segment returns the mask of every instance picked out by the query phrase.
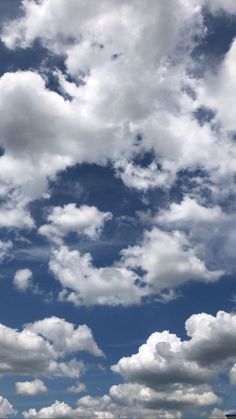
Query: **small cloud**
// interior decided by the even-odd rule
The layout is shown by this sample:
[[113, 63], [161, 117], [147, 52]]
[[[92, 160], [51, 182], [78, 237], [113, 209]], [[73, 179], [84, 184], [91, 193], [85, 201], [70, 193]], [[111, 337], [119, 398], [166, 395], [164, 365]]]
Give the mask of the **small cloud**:
[[76, 394], [79, 393], [87, 391], [86, 385], [83, 383], [79, 383], [80, 382], [76, 383], [76, 384], [72, 386], [67, 389], [67, 392], [76, 393]]
[[39, 379], [36, 379], [32, 381], [18, 382], [15, 383], [16, 389], [16, 393], [20, 395], [24, 395], [33, 396], [39, 394], [46, 393], [48, 390], [46, 386], [43, 381]]
[[31, 270], [26, 268], [27, 269], [21, 269], [16, 271], [13, 281], [13, 283], [17, 290], [21, 292], [25, 292], [28, 289], [32, 287], [32, 272]]

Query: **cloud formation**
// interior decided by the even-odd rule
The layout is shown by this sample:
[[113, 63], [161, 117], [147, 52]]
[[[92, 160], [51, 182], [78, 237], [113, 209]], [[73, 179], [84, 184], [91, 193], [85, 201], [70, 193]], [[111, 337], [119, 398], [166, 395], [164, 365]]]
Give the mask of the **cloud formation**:
[[2, 350], [0, 356], [0, 374], [4, 375], [9, 374], [40, 376], [65, 376], [79, 378], [85, 369], [83, 362], [72, 359], [63, 359], [67, 355], [81, 351], [87, 351], [91, 353], [95, 356], [102, 356], [103, 354], [97, 345], [93, 338], [91, 330], [85, 324], [75, 329], [74, 325], [62, 319], [52, 317], [26, 325], [21, 332], [0, 324], [0, 341]]
[[34, 396], [34, 395], [46, 393], [48, 391], [46, 386], [43, 381], [39, 379], [36, 379], [32, 381], [18, 382], [15, 383], [16, 389], [16, 393], [23, 396], [25, 395], [30, 396]]
[[74, 232], [79, 235], [85, 235], [94, 240], [100, 234], [105, 222], [112, 218], [112, 214], [109, 212], [103, 212], [99, 211], [96, 207], [84, 205], [78, 208], [77, 209], [76, 204], [72, 203], [66, 205], [63, 207], [54, 207], [50, 213], [47, 218], [48, 224], [42, 225], [39, 229], [39, 233], [46, 236], [50, 240], [52, 240], [60, 243], [62, 238], [71, 232]]

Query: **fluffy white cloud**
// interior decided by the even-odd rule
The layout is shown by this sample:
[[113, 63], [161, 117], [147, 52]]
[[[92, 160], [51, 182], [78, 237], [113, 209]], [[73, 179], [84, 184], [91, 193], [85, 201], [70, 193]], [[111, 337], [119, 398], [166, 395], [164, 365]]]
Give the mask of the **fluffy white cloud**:
[[24, 395], [33, 396], [39, 394], [41, 394], [47, 392], [47, 388], [43, 381], [39, 379], [36, 379], [32, 381], [18, 382], [15, 383], [16, 389], [16, 393], [20, 395]]
[[47, 219], [50, 224], [43, 225], [39, 229], [39, 233], [46, 236], [52, 240], [59, 241], [70, 232], [74, 232], [78, 234], [82, 234], [86, 235], [92, 239], [95, 239], [100, 233], [106, 221], [112, 218], [112, 214], [109, 212], [103, 212], [99, 211], [96, 207], [84, 205], [78, 208], [75, 203], [64, 205], [64, 207], [54, 207], [50, 213]]
[[97, 268], [93, 266], [91, 255], [87, 253], [82, 255], [76, 250], [69, 250], [65, 245], [58, 249], [54, 250], [53, 255], [49, 263], [50, 270], [60, 282], [64, 289], [60, 295], [61, 300], [65, 300], [70, 301], [77, 305], [94, 305], [98, 304], [117, 305], [123, 305], [136, 304], [140, 302], [142, 296], [146, 292], [135, 284], [137, 277], [133, 272], [122, 267], [116, 267], [114, 266]]
[[148, 339], [146, 343], [139, 348], [139, 352], [131, 357], [123, 358], [116, 365], [112, 367], [112, 370], [122, 375], [126, 381], [139, 383], [153, 388], [157, 388], [161, 386], [171, 386], [171, 384], [197, 384], [205, 383], [211, 376], [212, 372], [205, 368], [198, 365], [195, 360], [191, 361], [187, 359], [183, 350], [183, 342], [177, 336], [166, 331], [153, 333]]
[[187, 335], [192, 339], [189, 341], [184, 343], [185, 352], [188, 359], [197, 361], [199, 365], [211, 367], [213, 365], [219, 365], [235, 358], [236, 354], [236, 335], [235, 331], [236, 317], [235, 313], [227, 313], [223, 311], [219, 311], [215, 317], [204, 313], [192, 315], [186, 322], [186, 327]]
[[104, 356], [103, 352], [99, 348], [94, 339], [90, 328], [86, 325], [80, 325], [76, 328], [73, 324], [68, 322], [63, 319], [54, 316], [54, 317], [47, 318], [31, 323], [27, 324], [25, 327], [32, 332], [42, 336], [50, 341], [57, 352], [62, 354], [80, 351], [87, 351], [91, 353], [95, 356]]
[[[108, 41], [113, 45], [113, 53], [123, 52], [128, 43], [130, 47], [139, 46], [138, 50], [147, 55], [159, 56], [164, 53], [172, 51], [176, 44], [181, 38], [183, 27], [191, 32], [191, 27], [201, 23], [200, 11], [197, 0], [193, 2], [180, 0], [175, 0], [174, 7], [172, 2], [168, 1], [165, 5], [149, 0], [147, 5], [131, 3], [123, 1], [118, 4], [114, 1], [103, 1], [96, 5], [91, 1], [85, 4], [81, 1], [72, 0], [69, 5], [65, 0], [59, 0], [56, 12], [52, 0], [44, 0], [40, 3], [33, 1], [23, 1], [23, 7], [24, 15], [20, 18], [7, 24], [2, 35], [3, 40], [10, 49], [19, 46], [28, 47], [38, 36], [50, 48], [68, 48], [68, 37], [73, 37], [78, 41], [82, 35], [87, 35], [90, 42], [81, 51], [79, 61], [84, 68], [91, 66], [91, 60], [99, 65], [100, 59], [86, 50], [91, 47], [92, 35], [98, 43]], [[154, 38], [157, 40], [158, 53], [145, 49], [147, 41]], [[112, 32], [112, 38], [108, 38]], [[146, 34], [148, 28], [150, 33]]]
[[189, 223], [209, 223], [219, 221], [223, 221], [226, 217], [219, 206], [212, 207], [208, 207], [198, 203], [195, 199], [189, 196], [185, 196], [181, 203], [172, 203], [167, 211], [163, 210], [158, 214], [156, 218], [157, 222], [165, 224], [174, 223], [178, 225]]
[[[153, 333], [148, 339], [146, 343], [140, 347], [138, 353], [128, 357], [122, 358], [117, 364], [112, 367], [113, 371], [122, 375], [126, 381], [138, 383], [156, 389], [162, 386], [169, 386], [181, 383], [207, 383], [213, 375], [226, 368], [236, 359], [236, 332], [234, 334], [236, 318], [236, 314], [219, 311], [216, 316], [203, 313], [192, 315], [185, 323], [186, 331], [190, 339], [182, 342], [177, 336], [166, 331]], [[234, 369], [231, 369], [231, 379], [233, 376]]]
[[55, 401], [51, 406], [46, 407], [42, 408], [38, 411], [37, 412], [35, 408], [31, 409], [27, 412], [23, 412], [23, 417], [27, 419], [40, 418], [44, 419], [59, 418], [72, 418], [76, 417], [76, 411], [67, 404], [64, 402]]
[[32, 284], [31, 279], [32, 281], [32, 272], [31, 270], [26, 268], [27, 269], [21, 269], [16, 271], [13, 281], [14, 286], [20, 291], [24, 292], [25, 291], [29, 288], [31, 288]]
[[[202, 1], [176, 0], [163, 3], [149, 0], [147, 4], [123, 1], [119, 2], [103, 0], [97, 4], [72, 0], [69, 5], [65, 0], [58, 0], [56, 12], [52, 0], [44, 0], [40, 2], [26, 1], [22, 2], [23, 16], [7, 24], [3, 30], [2, 39], [9, 48], [30, 46], [37, 37], [50, 49], [64, 56], [68, 72], [74, 75], [75, 83], [66, 81], [66, 75], [56, 71], [62, 90], [72, 96], [71, 102], [60, 95], [45, 88], [44, 80], [38, 75], [30, 71], [4, 74], [0, 82], [0, 110], [1, 114], [0, 135], [5, 154], [1, 158], [0, 176], [1, 188], [6, 194], [14, 188], [17, 199], [17, 211], [24, 211], [28, 201], [43, 195], [47, 188], [47, 180], [54, 177], [58, 171], [76, 163], [89, 162], [103, 164], [109, 161], [115, 162], [116, 171], [127, 186], [141, 190], [156, 186], [168, 187], [181, 169], [202, 167], [212, 174], [217, 172], [218, 177], [232, 175], [235, 169], [231, 159], [235, 152], [235, 144], [219, 135], [211, 124], [200, 125], [191, 114], [201, 100], [201, 89], [194, 77], [189, 77], [189, 54], [196, 44], [196, 37], [205, 35], [201, 10]], [[155, 156], [153, 163], [148, 167], [141, 168], [132, 162], [132, 158], [140, 151], [153, 151]], [[14, 211], [8, 225], [32, 227], [33, 222], [29, 214], [25, 213], [23, 220]], [[135, 138], [141, 133], [142, 140], [138, 143]], [[193, 92], [192, 96], [186, 92], [190, 86]], [[198, 92], [198, 100], [194, 99], [194, 91]], [[76, 85], [83, 77], [83, 84]], [[232, 167], [228, 175], [226, 168]], [[44, 227], [47, 235], [49, 227]], [[124, 168], [124, 161], [129, 162]]]
[[207, 282], [217, 281], [224, 271], [209, 271], [202, 260], [197, 256], [196, 251], [189, 243], [187, 238], [183, 233], [176, 231], [169, 233], [154, 227], [153, 229], [144, 233], [144, 238], [141, 244], [122, 250], [122, 262], [125, 267], [133, 269], [140, 268], [144, 271], [143, 281], [153, 288], [153, 292], [157, 292], [162, 289], [175, 287], [184, 283], [190, 280], [199, 280]]
[[161, 409], [152, 411], [152, 410], [143, 408], [139, 405], [135, 406], [125, 406], [115, 402], [109, 395], [107, 395], [100, 397], [84, 396], [78, 400], [78, 408], [73, 408], [64, 402], [55, 401], [51, 406], [45, 407], [39, 410], [33, 409], [23, 413], [24, 419], [37, 419], [66, 418], [77, 418], [92, 417], [96, 419], [113, 419], [118, 418], [118, 419], [134, 417], [155, 419], [157, 416], [166, 419], [177, 419], [181, 417], [180, 412], [176, 411], [172, 411], [172, 412]]
[[154, 227], [153, 229], [144, 233], [144, 237], [140, 245], [126, 248], [121, 251], [121, 259], [109, 267], [95, 267], [92, 263], [92, 256], [88, 253], [82, 254], [77, 250], [70, 250], [67, 246], [62, 246], [54, 250], [49, 263], [49, 268], [61, 284], [63, 288], [59, 295], [60, 301], [69, 301], [77, 305], [94, 305], [98, 304], [115, 305], [139, 304], [146, 296], [155, 295], [162, 301], [169, 301], [179, 296], [173, 289], [191, 280], [196, 280], [208, 283], [216, 281], [223, 274], [223, 270], [212, 271], [208, 270], [203, 260], [198, 257], [197, 251], [189, 242], [186, 235], [180, 231], [166, 232]]
[[13, 407], [11, 403], [5, 398], [2, 396], [0, 396], [0, 416], [4, 418], [7, 418], [8, 416], [12, 416], [17, 414], [17, 412]]
[[[0, 374], [14, 374], [40, 376], [66, 376], [74, 378], [79, 378], [84, 371], [85, 367], [82, 361], [63, 359], [66, 355], [82, 350], [86, 350], [97, 356], [103, 355], [101, 351], [96, 344], [92, 336], [91, 330], [84, 324], [81, 328], [75, 329], [73, 325], [63, 320], [54, 317], [26, 325], [21, 332], [0, 324], [0, 343], [1, 347], [0, 362]], [[65, 348], [63, 350], [59, 342], [59, 332], [64, 339]], [[72, 332], [72, 344], [68, 340], [68, 333]], [[49, 331], [44, 330], [48, 325]]]

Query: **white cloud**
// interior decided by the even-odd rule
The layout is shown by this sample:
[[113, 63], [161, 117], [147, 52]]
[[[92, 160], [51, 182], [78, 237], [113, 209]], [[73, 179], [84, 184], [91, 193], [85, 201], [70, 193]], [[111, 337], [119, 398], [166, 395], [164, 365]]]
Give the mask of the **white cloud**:
[[[56, 11], [52, 0], [44, 0], [39, 3], [32, 1], [23, 2], [23, 17], [6, 24], [1, 37], [9, 48], [30, 46], [38, 37], [45, 46], [64, 57], [68, 72], [74, 76], [75, 82], [66, 81], [66, 74], [56, 71], [62, 89], [72, 96], [72, 101], [66, 100], [60, 95], [45, 88], [44, 82], [39, 75], [30, 71], [4, 74], [0, 82], [0, 109], [1, 115], [0, 132], [5, 153], [1, 158], [0, 179], [6, 193], [14, 187], [18, 196], [16, 208], [22, 212], [29, 201], [43, 195], [47, 189], [47, 180], [53, 178], [58, 171], [76, 163], [86, 162], [104, 164], [108, 161], [114, 163], [117, 172], [127, 186], [143, 190], [154, 187], [169, 187], [180, 170], [202, 167], [212, 175], [231, 177], [235, 169], [232, 158], [235, 154], [235, 145], [215, 131], [211, 124], [199, 125], [191, 114], [201, 101], [200, 87], [197, 79], [189, 76], [190, 54], [196, 43], [196, 38], [205, 36], [206, 31], [202, 22], [201, 1], [179, 0], [160, 2], [150, 0], [147, 4], [123, 1], [103, 1], [95, 6], [91, 2], [73, 1], [58, 0]], [[154, 151], [154, 163], [144, 168], [135, 165], [132, 159], [137, 152]], [[12, 214], [11, 225], [20, 226], [20, 217]], [[29, 215], [24, 215], [24, 224], [32, 227], [33, 222]], [[186, 92], [188, 86], [199, 96], [197, 100]], [[138, 144], [135, 137], [141, 133], [142, 141]], [[75, 86], [82, 76], [84, 83]], [[124, 161], [129, 162], [124, 168]]]
[[65, 245], [58, 249], [54, 250], [49, 266], [54, 275], [60, 282], [64, 289], [60, 295], [61, 300], [65, 300], [70, 301], [77, 305], [99, 305], [103, 304], [112, 305], [125, 305], [136, 304], [140, 302], [142, 296], [146, 293], [134, 283], [138, 277], [133, 272], [122, 267], [114, 267], [116, 266], [96, 268], [92, 264], [92, 260], [91, 255], [87, 253], [82, 255], [76, 250], [69, 250]]
[[72, 418], [76, 417], [76, 411], [67, 404], [64, 402], [55, 401], [51, 406], [42, 408], [37, 412], [36, 409], [29, 409], [28, 413], [27, 411], [23, 412], [23, 417], [27, 419], [40, 418], [40, 419], [61, 418], [69, 417]]
[[183, 343], [176, 335], [172, 334], [167, 331], [153, 333], [145, 344], [140, 347], [138, 353], [129, 357], [123, 358], [111, 369], [115, 372], [121, 374], [126, 381], [138, 383], [155, 389], [162, 386], [165, 388], [174, 384], [201, 384], [207, 382], [212, 375], [212, 371], [198, 365], [195, 360], [191, 361], [187, 359], [183, 350]]
[[68, 322], [63, 319], [54, 316], [54, 317], [47, 318], [31, 323], [27, 324], [25, 327], [32, 332], [42, 336], [52, 342], [53, 347], [57, 352], [62, 354], [66, 353], [70, 353], [80, 351], [87, 351], [91, 353], [95, 356], [102, 356], [104, 355], [97, 345], [94, 339], [90, 328], [86, 325], [80, 325], [76, 328], [73, 324]]
[[[0, 360], [0, 375], [11, 374], [41, 376], [67, 376], [73, 378], [79, 378], [85, 369], [84, 362], [73, 359], [68, 360], [68, 354], [82, 350], [86, 350], [97, 356], [103, 355], [101, 351], [96, 344], [92, 336], [91, 330], [85, 325], [77, 328], [63, 319], [62, 320], [54, 317], [26, 325], [21, 332], [0, 324], [0, 343], [1, 347]], [[59, 332], [63, 336], [65, 348], [62, 348], [59, 341]], [[68, 333], [72, 332], [72, 341], [70, 345]], [[48, 331], [44, 330], [48, 325]]]
[[[168, 1], [165, 5], [151, 0], [146, 7], [142, 4], [137, 5], [123, 1], [117, 5], [116, 1], [104, 1], [95, 5], [90, 0], [86, 5], [81, 1], [72, 0], [69, 6], [65, 0], [59, 0], [56, 13], [51, 0], [44, 0], [40, 3], [32, 1], [23, 2], [24, 15], [18, 19], [7, 24], [3, 30], [2, 39], [10, 49], [18, 46], [27, 47], [38, 37], [50, 48], [56, 49], [61, 48], [68, 48], [68, 37], [72, 36], [78, 41], [82, 35], [87, 35], [90, 45], [93, 38], [99, 43], [110, 42], [113, 47], [113, 53], [122, 52], [128, 43], [130, 47], [139, 46], [138, 50], [147, 55], [157, 54], [152, 51], [145, 49], [147, 41], [153, 38], [157, 39], [157, 47], [160, 53], [170, 53], [180, 40], [183, 28], [191, 33], [191, 27], [195, 29], [200, 20], [200, 11], [197, 1], [192, 2], [179, 0], [175, 0], [173, 11], [172, 7], [173, 3]], [[91, 62], [100, 63], [99, 57], [88, 54], [86, 42], [79, 57], [83, 67], [91, 66]], [[168, 29], [172, 27], [172, 33]], [[108, 37], [112, 32], [112, 38]], [[146, 34], [148, 28], [150, 33]]]
[[2, 396], [0, 396], [0, 416], [4, 418], [6, 418], [10, 416], [16, 415], [17, 413], [17, 412], [13, 407], [11, 403], [5, 398]]
[[[167, 331], [154, 333], [150, 336], [145, 344], [140, 347], [138, 352], [130, 357], [124, 357], [115, 365], [111, 368], [115, 372], [121, 374], [126, 381], [142, 384], [154, 389], [163, 388], [178, 384], [201, 384], [209, 382], [210, 379], [221, 371], [229, 368], [236, 359], [236, 332], [234, 334], [236, 318], [236, 314], [219, 311], [216, 316], [203, 313], [192, 315], [185, 323], [186, 332], [190, 339], [182, 341], [175, 335], [171, 334]], [[234, 375], [234, 365], [230, 372], [232, 382]]]
[[39, 233], [47, 237], [52, 240], [59, 241], [70, 232], [74, 232], [78, 234], [82, 234], [86, 235], [92, 239], [95, 239], [100, 233], [103, 227], [105, 222], [112, 218], [112, 214], [109, 212], [103, 212], [99, 211], [96, 207], [84, 205], [78, 208], [75, 203], [64, 205], [64, 207], [54, 207], [48, 216], [47, 219], [50, 224], [43, 225], [39, 229]]
[[122, 263], [125, 267], [133, 269], [140, 268], [144, 271], [143, 281], [153, 288], [153, 292], [157, 292], [162, 289], [176, 287], [190, 280], [200, 280], [206, 282], [216, 281], [223, 273], [223, 271], [209, 271], [202, 260], [197, 256], [195, 248], [190, 245], [187, 238], [183, 233], [176, 231], [168, 233], [155, 227], [153, 229], [144, 233], [144, 238], [140, 245], [133, 246], [122, 250]]
[[16, 271], [13, 281], [14, 286], [20, 291], [24, 293], [27, 289], [32, 287], [32, 272], [31, 270], [26, 268], [27, 269], [21, 269]]
[[63, 418], [67, 417], [74, 418], [79, 418], [92, 417], [96, 419], [104, 419], [127, 418], [134, 417], [155, 419], [157, 415], [163, 419], [174, 419], [182, 417], [178, 411], [172, 411], [172, 412], [161, 409], [153, 411], [149, 409], [145, 409], [140, 406], [125, 406], [114, 402], [110, 396], [106, 395], [101, 397], [84, 396], [77, 401], [78, 407], [74, 409], [66, 403], [64, 402], [55, 401], [51, 406], [45, 407], [37, 411], [36, 409], [31, 409], [27, 412], [23, 412], [24, 419], [40, 419]]
[[180, 203], [172, 203], [168, 210], [162, 210], [158, 213], [156, 218], [157, 222], [165, 224], [174, 223], [178, 225], [183, 225], [187, 223], [206, 223], [208, 224], [213, 222], [222, 221], [226, 218], [226, 215], [224, 214], [219, 206], [212, 207], [208, 207], [198, 203], [195, 199], [189, 196], [185, 196]]
[[[93, 416], [97, 418], [127, 418], [131, 417], [150, 418], [162, 417], [167, 419], [179, 418], [188, 412], [194, 413], [196, 409], [218, 404], [222, 402], [221, 398], [215, 394], [212, 388], [208, 383], [223, 371], [227, 371], [234, 363], [236, 359], [236, 335], [233, 331], [235, 330], [236, 315], [232, 313], [221, 312], [215, 316], [204, 313], [192, 315], [185, 323], [188, 339], [182, 340], [168, 331], [158, 332], [153, 333], [134, 355], [120, 359], [112, 368], [114, 372], [120, 374], [124, 379], [126, 383], [111, 386], [108, 394], [101, 397], [93, 397], [89, 395], [80, 398], [77, 402], [77, 407], [73, 408], [63, 402], [56, 402], [50, 406], [39, 410], [31, 409], [23, 414], [25, 418], [40, 418], [46, 417], [51, 418], [64, 416], [77, 417]], [[219, 417], [224, 410], [214, 407], [211, 413]]]
[[155, 227], [148, 231], [144, 231], [144, 237], [140, 244], [122, 250], [120, 260], [109, 267], [95, 267], [92, 263], [92, 256], [88, 253], [82, 254], [77, 250], [71, 250], [65, 246], [54, 249], [49, 263], [49, 267], [55, 277], [62, 284], [62, 290], [59, 295], [60, 301], [69, 301], [77, 305], [122, 305], [139, 304], [145, 297], [154, 295], [164, 302], [170, 301], [178, 296], [174, 289], [191, 280], [202, 281], [206, 283], [217, 281], [223, 274], [223, 270], [209, 271], [204, 262], [197, 254], [197, 248], [191, 245], [185, 234], [179, 231], [166, 232]]
[[18, 382], [15, 383], [16, 389], [16, 393], [20, 395], [24, 395], [33, 396], [39, 394], [45, 393], [48, 391], [46, 386], [43, 381], [39, 379], [36, 379], [32, 381]]
[[[0, 228], [17, 227], [15, 228], [24, 229], [29, 229], [34, 227], [34, 222], [31, 216], [24, 207], [22, 207], [20, 203], [15, 200], [12, 196], [11, 202], [9, 202], [0, 206]], [[16, 202], [16, 207], [15, 205]]]

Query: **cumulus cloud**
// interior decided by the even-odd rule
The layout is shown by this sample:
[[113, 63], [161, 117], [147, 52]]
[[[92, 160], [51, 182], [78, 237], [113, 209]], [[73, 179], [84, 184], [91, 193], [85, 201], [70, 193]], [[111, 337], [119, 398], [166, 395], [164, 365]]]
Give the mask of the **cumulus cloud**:
[[48, 391], [46, 386], [43, 381], [39, 379], [36, 379], [32, 381], [18, 382], [15, 383], [16, 389], [16, 393], [20, 395], [24, 395], [33, 396], [38, 394], [42, 394], [47, 392]]
[[134, 407], [117, 404], [109, 395], [100, 397], [84, 396], [78, 400], [78, 408], [73, 408], [64, 402], [56, 401], [50, 406], [42, 408], [37, 411], [36, 409], [31, 409], [22, 413], [25, 419], [37, 419], [66, 418], [64, 417], [77, 418], [92, 417], [96, 419], [113, 419], [118, 418], [120, 419], [134, 417], [155, 419], [157, 416], [166, 419], [173, 419], [182, 417], [178, 411], [172, 411], [172, 412], [161, 409], [153, 411], [149, 409], [140, 409], [140, 406]]
[[27, 269], [21, 269], [16, 271], [13, 281], [13, 283], [17, 290], [22, 291], [20, 292], [25, 292], [27, 289], [32, 287], [32, 281], [31, 283], [32, 277], [32, 272], [31, 270], [26, 268]]
[[197, 202], [197, 200], [189, 196], [185, 196], [180, 203], [172, 203], [167, 211], [161, 210], [158, 214], [156, 220], [160, 223], [167, 224], [174, 223], [178, 225], [183, 225], [189, 223], [210, 223], [224, 220], [226, 217], [219, 206], [209, 207]]
[[13, 407], [11, 403], [5, 398], [2, 396], [0, 396], [0, 416], [6, 418], [10, 416], [13, 416], [17, 414], [17, 412]]
[[[72, 359], [68, 360], [68, 355], [83, 350], [89, 351], [97, 357], [103, 354], [96, 344], [92, 336], [91, 330], [85, 325], [77, 329], [71, 324], [62, 319], [53, 317], [37, 322], [26, 325], [21, 332], [0, 324], [0, 342], [2, 350], [0, 356], [0, 375], [11, 374], [42, 376], [67, 376], [73, 378], [79, 378], [85, 369], [83, 362]], [[59, 334], [61, 333], [64, 340], [65, 347], [64, 350], [59, 342]], [[68, 333], [72, 332], [72, 341], [71, 346], [68, 340]], [[43, 331], [48, 325], [49, 331]], [[67, 354], [67, 360], [64, 359]]]
[[144, 418], [148, 417], [179, 418], [188, 412], [194, 413], [196, 409], [213, 405], [212, 416], [221, 417], [223, 410], [215, 406], [223, 401], [213, 390], [209, 383], [223, 371], [235, 370], [236, 351], [235, 347], [236, 338], [235, 331], [236, 314], [219, 311], [215, 316], [204, 313], [195, 314], [189, 317], [185, 324], [188, 339], [182, 340], [174, 334], [167, 331], [153, 333], [135, 354], [121, 358], [112, 368], [113, 372], [120, 374], [125, 382], [121, 384], [111, 386], [108, 394], [101, 397], [93, 397], [89, 395], [80, 398], [77, 403], [77, 407], [73, 408], [63, 402], [56, 402], [50, 406], [39, 410], [31, 409], [23, 414], [25, 418], [54, 417], [68, 416], [73, 417], [83, 417], [91, 415], [98, 418], [120, 418], [137, 417]]
[[93, 337], [91, 329], [86, 325], [80, 325], [76, 328], [73, 324], [68, 322], [63, 319], [54, 316], [49, 318], [48, 318], [31, 323], [27, 324], [25, 327], [32, 332], [42, 336], [52, 342], [53, 347], [57, 352], [62, 354], [80, 351], [87, 351], [96, 356], [104, 356], [103, 352], [100, 350]]
[[49, 268], [63, 288], [59, 295], [60, 301], [69, 301], [77, 305], [123, 305], [138, 304], [147, 297], [155, 295], [160, 301], [167, 302], [178, 297], [178, 293], [174, 289], [189, 281], [194, 280], [210, 283], [218, 280], [223, 274], [224, 270], [209, 270], [202, 259], [198, 256], [197, 249], [189, 241], [184, 232], [177, 231], [169, 232], [153, 227], [150, 231], [146, 230], [142, 240], [139, 245], [131, 246], [122, 250], [120, 260], [109, 267], [95, 267], [92, 262], [92, 256], [88, 253], [82, 254], [77, 250], [71, 250], [65, 246], [60, 246], [54, 250], [49, 263]]
[[180, 383], [201, 383], [208, 382], [213, 375], [225, 368], [236, 359], [236, 334], [233, 332], [236, 319], [236, 314], [219, 311], [216, 316], [203, 313], [192, 315], [185, 323], [186, 332], [190, 339], [182, 342], [177, 336], [166, 331], [153, 333], [148, 339], [146, 343], [140, 347], [138, 353], [128, 357], [122, 358], [117, 364], [112, 367], [113, 371], [122, 375], [126, 381], [133, 382], [149, 386], [154, 389], [161, 385], [168, 385]]
[[[199, 104], [206, 102], [204, 92], [210, 97], [205, 87], [201, 89], [197, 76], [189, 75], [190, 53], [205, 33], [201, 6], [208, 4], [211, 9], [223, 7], [220, 2], [211, 2], [174, 0], [163, 3], [149, 0], [147, 4], [132, 2], [101, 1], [95, 6], [92, 2], [71, 1], [69, 7], [65, 0], [58, 1], [56, 13], [52, 0], [32, 1], [22, 2], [22, 16], [6, 24], [0, 34], [7, 48], [30, 47], [37, 38], [48, 49], [65, 57], [66, 73], [55, 70], [61, 89], [72, 97], [68, 101], [61, 95], [46, 88], [43, 78], [35, 72], [29, 71], [4, 74], [0, 82], [0, 110], [1, 114], [0, 135], [5, 154], [1, 157], [0, 176], [1, 188], [10, 199], [4, 205], [12, 208], [11, 216], [7, 222], [9, 226], [33, 228], [34, 223], [27, 209], [28, 202], [46, 194], [48, 179], [54, 178], [57, 172], [77, 163], [84, 162], [102, 164], [112, 162], [116, 172], [127, 186], [142, 190], [157, 187], [167, 188], [172, 184], [181, 170], [203, 168], [218, 182], [221, 177], [232, 178], [235, 168], [232, 162], [236, 146], [230, 139], [223, 136], [209, 123], [201, 125], [192, 114]], [[147, 167], [140, 167], [132, 161], [136, 155], [145, 151], [154, 153], [154, 161]], [[51, 225], [41, 227], [45, 234], [49, 235], [55, 227]], [[231, 11], [233, 3], [229, 2], [223, 9]], [[67, 74], [72, 75], [74, 82], [67, 81]], [[14, 190], [14, 207], [12, 203], [11, 190]], [[214, 102], [205, 105], [215, 108]], [[219, 109], [223, 102], [220, 96]], [[140, 132], [142, 140], [137, 142]], [[222, 112], [227, 108], [223, 105]]]
[[135, 284], [137, 277], [133, 272], [123, 267], [115, 267], [117, 266], [95, 268], [92, 263], [92, 257], [88, 253], [81, 255], [79, 251], [75, 250], [70, 250], [67, 246], [63, 246], [58, 249], [54, 250], [52, 257], [49, 263], [50, 270], [63, 286], [63, 290], [60, 295], [60, 299], [70, 301], [77, 305], [99, 305], [103, 304], [112, 305], [125, 305], [136, 304], [140, 302], [141, 298], [146, 292]]
[[71, 232], [88, 236], [89, 238], [94, 239], [99, 235], [106, 221], [112, 218], [112, 214], [109, 212], [103, 212], [99, 211], [96, 207], [84, 205], [78, 208], [75, 203], [64, 205], [64, 207], [54, 207], [47, 218], [50, 224], [42, 225], [39, 229], [39, 233], [47, 237], [52, 240], [58, 241]]
[[143, 280], [153, 289], [153, 292], [157, 292], [162, 289], [176, 287], [190, 280], [200, 280], [206, 282], [216, 281], [223, 273], [223, 271], [209, 271], [203, 261], [197, 255], [196, 250], [189, 242], [185, 234], [177, 230], [173, 232], [166, 232], [155, 227], [153, 229], [144, 233], [144, 238], [141, 244], [122, 250], [122, 262], [125, 267], [134, 269], [141, 268], [144, 272]]
[[55, 401], [51, 406], [46, 407], [42, 408], [38, 411], [37, 410], [33, 408], [28, 411], [23, 412], [23, 417], [27, 419], [38, 418], [42, 419], [55, 418], [64, 418], [68, 417], [72, 418], [76, 417], [76, 412], [74, 409], [64, 402]]

